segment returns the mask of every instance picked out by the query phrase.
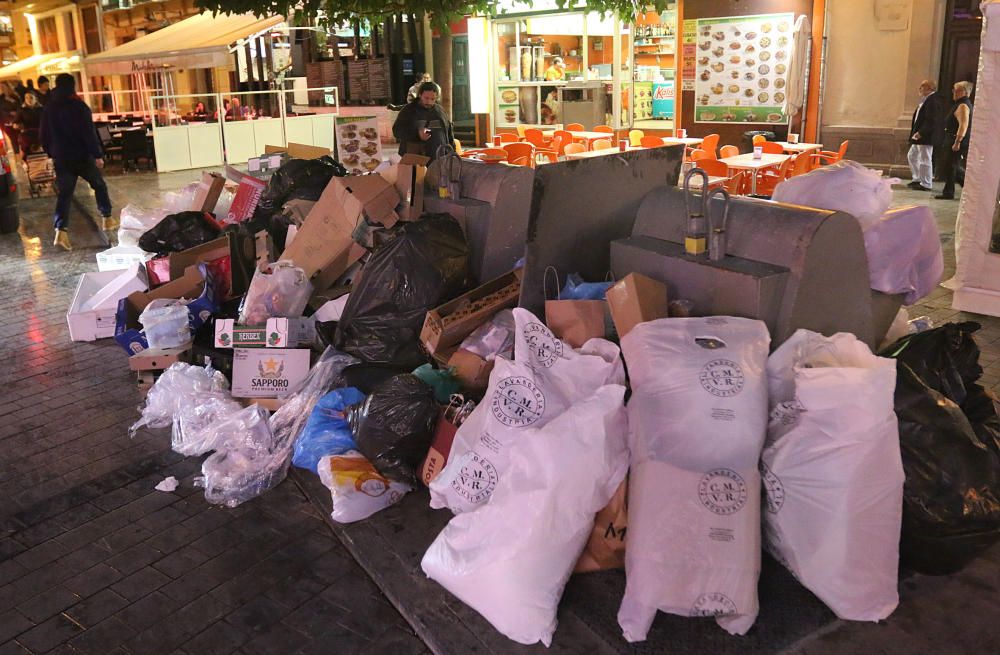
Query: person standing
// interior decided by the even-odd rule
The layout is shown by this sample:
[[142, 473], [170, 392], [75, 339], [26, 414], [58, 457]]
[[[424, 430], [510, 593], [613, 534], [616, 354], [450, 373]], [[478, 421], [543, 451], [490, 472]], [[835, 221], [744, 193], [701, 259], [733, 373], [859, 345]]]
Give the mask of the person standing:
[[393, 126], [393, 133], [399, 143], [399, 154], [422, 154], [433, 160], [436, 156], [438, 148], [443, 145], [454, 146], [454, 132], [452, 124], [441, 106], [437, 104], [438, 86], [432, 81], [422, 82], [419, 88], [417, 98], [401, 110]]
[[[422, 84], [433, 81], [430, 73], [423, 73], [416, 76], [414, 84], [409, 89], [407, 95], [407, 103], [411, 103], [414, 102], [419, 94], [419, 90]], [[438, 86], [438, 94], [440, 90]]]
[[8, 82], [2, 82], [0, 85], [0, 125], [16, 155], [20, 153], [19, 137], [17, 129], [15, 126], [16, 120], [16, 116], [19, 110], [21, 102], [20, 97]]
[[15, 116], [15, 126], [18, 131], [19, 146], [25, 158], [32, 153], [36, 146], [40, 145], [39, 132], [43, 110], [36, 95], [30, 93], [25, 96], [23, 105]]
[[50, 83], [48, 78], [43, 75], [38, 78], [37, 82], [38, 86], [35, 95], [36, 95], [40, 105], [44, 106], [47, 102], [50, 96]]
[[546, 71], [545, 76], [545, 80], [550, 81], [557, 81], [565, 79], [565, 71], [566, 67], [561, 57], [555, 57], [552, 62], [551, 66]]
[[51, 99], [42, 114], [40, 133], [43, 149], [54, 161], [58, 194], [54, 218], [55, 235], [54, 244], [66, 250], [71, 250], [68, 229], [70, 205], [78, 178], [83, 177], [95, 192], [97, 205], [102, 217], [102, 229], [106, 231], [117, 229], [117, 225], [112, 219], [112, 206], [107, 187], [100, 172], [104, 165], [103, 154], [93, 121], [90, 108], [76, 95], [74, 76], [62, 72], [57, 76]]
[[919, 87], [920, 100], [911, 120], [910, 140], [911, 144], [907, 156], [913, 180], [908, 185], [912, 190], [931, 191], [933, 182], [933, 152], [935, 113], [935, 103], [929, 100], [936, 90], [936, 84], [929, 80], [924, 80]]
[[941, 195], [935, 196], [936, 199], [950, 200], [954, 198], [956, 182], [964, 187], [966, 162], [969, 146], [973, 105], [970, 97], [973, 84], [964, 81], [956, 83], [953, 87], [953, 97], [954, 103], [949, 113], [945, 127], [944, 147], [948, 148], [945, 164], [945, 184]]

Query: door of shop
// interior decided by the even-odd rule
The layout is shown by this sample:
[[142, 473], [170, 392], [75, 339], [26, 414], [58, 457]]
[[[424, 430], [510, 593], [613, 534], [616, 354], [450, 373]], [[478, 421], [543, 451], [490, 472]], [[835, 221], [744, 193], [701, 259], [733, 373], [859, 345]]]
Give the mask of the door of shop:
[[452, 52], [452, 64], [453, 68], [452, 79], [452, 122], [472, 123], [473, 118], [471, 111], [468, 63], [468, 35], [453, 37]]

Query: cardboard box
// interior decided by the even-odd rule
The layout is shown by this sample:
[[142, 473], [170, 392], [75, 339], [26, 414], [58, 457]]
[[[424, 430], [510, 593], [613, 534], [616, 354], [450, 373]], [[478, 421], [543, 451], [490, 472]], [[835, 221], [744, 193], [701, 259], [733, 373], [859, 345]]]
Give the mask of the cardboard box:
[[668, 317], [668, 303], [667, 286], [642, 274], [632, 273], [610, 287], [606, 293], [607, 302], [619, 337], [623, 337], [639, 323]]
[[213, 278], [204, 264], [187, 268], [183, 276], [149, 292], [135, 292], [119, 301], [115, 319], [114, 337], [116, 341], [130, 356], [149, 348], [144, 332], [138, 321], [139, 316], [144, 308], [155, 299], [177, 299], [181, 298], [194, 299], [188, 306], [189, 322], [193, 333], [217, 311], [219, 301]]
[[96, 258], [99, 271], [110, 271], [127, 269], [134, 263], [143, 263], [153, 258], [154, 253], [148, 253], [137, 247], [119, 245], [97, 253]]
[[129, 357], [129, 368], [134, 371], [162, 371], [177, 362], [191, 362], [191, 348], [186, 348], [162, 349], [148, 349]]
[[273, 240], [270, 234], [266, 230], [262, 230], [255, 234], [255, 266], [259, 268], [275, 261], [275, 248]]
[[145, 397], [155, 383], [159, 373], [158, 371], [138, 371], [136, 376], [137, 380], [137, 388], [140, 394]]
[[498, 311], [516, 306], [520, 292], [522, 269], [517, 269], [491, 281], [428, 312], [420, 336], [421, 342], [432, 356], [437, 351], [459, 343]]
[[119, 301], [135, 291], [143, 291], [147, 289], [146, 279], [141, 265], [137, 263], [130, 269], [124, 272], [117, 270], [85, 273], [81, 275], [67, 314], [67, 323], [72, 341], [91, 341], [101, 338], [113, 337], [115, 333], [116, 312]]
[[307, 349], [234, 348], [234, 358], [232, 382], [232, 396], [239, 398], [272, 398], [293, 388], [301, 382], [309, 372], [311, 351]]
[[454, 369], [455, 376], [466, 390], [477, 392], [485, 391], [489, 385], [490, 375], [494, 367], [494, 361], [488, 361], [473, 352], [460, 348], [447, 360], [447, 366]]
[[458, 427], [444, 417], [446, 410], [442, 410], [427, 454], [421, 465], [420, 474], [421, 481], [428, 486], [440, 474], [446, 463], [451, 450]]
[[266, 186], [266, 181], [250, 175], [243, 174], [230, 166], [226, 166], [226, 176], [230, 179], [238, 182], [238, 187], [227, 216], [227, 222], [232, 223], [238, 223], [249, 219], [253, 215], [262, 193]]
[[296, 226], [302, 225], [317, 202], [303, 199], [294, 199], [286, 202], [282, 208], [282, 213], [293, 221]]
[[311, 318], [269, 318], [264, 326], [237, 326], [234, 319], [215, 319], [215, 347], [220, 348], [244, 347], [293, 348], [312, 343], [315, 339], [315, 320]]
[[249, 399], [241, 399], [241, 402], [246, 406], [253, 404], [255, 404], [271, 412], [274, 412], [281, 408], [288, 400], [284, 398], [251, 398]]
[[241, 296], [246, 292], [253, 274], [255, 257], [255, 245], [249, 237], [230, 232], [218, 238], [190, 249], [169, 254], [169, 265], [170, 279], [175, 279], [181, 276], [188, 267], [203, 263], [208, 264], [214, 276], [217, 291], [222, 299], [229, 299]]
[[226, 182], [225, 178], [217, 173], [203, 172], [202, 178], [196, 191], [190, 209], [194, 211], [213, 213], [223, 190]]
[[410, 221], [418, 220], [423, 212], [425, 178], [430, 158], [414, 154], [405, 154], [397, 166], [396, 177], [394, 185], [400, 197], [400, 203], [398, 213], [401, 220]]
[[268, 176], [283, 165], [285, 158], [284, 153], [271, 153], [249, 159], [247, 163], [248, 172], [259, 177], [264, 177]]
[[[342, 275], [346, 269], [366, 252], [353, 241], [353, 232], [366, 213], [371, 218], [381, 216], [385, 221], [386, 212], [398, 220], [394, 210], [398, 197], [394, 188], [377, 175], [345, 178], [334, 177], [328, 185], [299, 230], [293, 242], [286, 247], [280, 258], [291, 260], [305, 271], [317, 289], [323, 288], [326, 281], [330, 284]], [[319, 281], [312, 279], [321, 272], [322, 276]], [[378, 180], [373, 183], [365, 180]]]
[[331, 155], [331, 150], [323, 147], [290, 142], [285, 146], [281, 146], [265, 145], [265, 154], [287, 154], [290, 158], [299, 159], [315, 159], [324, 156]]

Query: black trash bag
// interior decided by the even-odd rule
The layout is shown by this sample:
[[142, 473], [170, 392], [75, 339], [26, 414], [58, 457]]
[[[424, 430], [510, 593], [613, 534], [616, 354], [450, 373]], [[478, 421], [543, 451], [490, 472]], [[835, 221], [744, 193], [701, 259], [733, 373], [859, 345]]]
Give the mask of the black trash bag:
[[373, 393], [377, 387], [391, 378], [401, 374], [408, 373], [408, 369], [385, 363], [360, 363], [345, 367], [338, 382], [338, 387], [355, 387], [367, 395]]
[[317, 200], [333, 176], [344, 177], [349, 175], [344, 166], [327, 155], [316, 159], [289, 159], [273, 173], [260, 197], [256, 211], [269, 216], [280, 212], [283, 205], [293, 199]]
[[161, 255], [182, 251], [202, 244], [217, 238], [220, 234], [220, 228], [213, 223], [200, 211], [185, 211], [174, 214], [168, 215], [139, 238], [138, 245], [144, 251]]
[[1000, 418], [992, 396], [977, 382], [982, 370], [978, 363], [979, 350], [971, 335], [981, 326], [970, 323], [950, 324], [901, 339], [887, 349], [886, 354], [897, 358], [897, 381], [894, 406], [898, 419], [902, 458], [905, 474], [901, 555], [903, 565], [929, 575], [955, 573], [1000, 538]]
[[439, 412], [432, 388], [410, 373], [394, 376], [375, 387], [362, 403], [349, 410], [349, 417], [358, 449], [382, 475], [391, 480], [416, 486], [418, 482], [417, 472], [429, 449]]
[[419, 335], [427, 311], [465, 291], [469, 281], [468, 250], [461, 228], [454, 218], [443, 215], [427, 217], [415, 222], [400, 224], [388, 232], [395, 232], [396, 236], [376, 248], [351, 292], [340, 319], [336, 337], [338, 350], [354, 355], [364, 362], [388, 362], [411, 371], [427, 360], [420, 346]]

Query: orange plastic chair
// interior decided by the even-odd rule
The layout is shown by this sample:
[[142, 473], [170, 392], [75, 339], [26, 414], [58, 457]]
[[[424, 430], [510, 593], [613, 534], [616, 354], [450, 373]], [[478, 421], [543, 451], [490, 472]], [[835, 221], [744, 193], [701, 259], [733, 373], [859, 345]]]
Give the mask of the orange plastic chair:
[[755, 147], [760, 146], [767, 142], [767, 138], [763, 135], [755, 135], [752, 139], [752, 145]]
[[507, 154], [507, 161], [511, 164], [521, 166], [533, 166], [534, 162], [534, 146], [528, 142], [507, 143], [503, 147]]
[[849, 140], [845, 140], [841, 145], [838, 152], [826, 151], [811, 154], [810, 158], [814, 167], [819, 165], [832, 164], [836, 163], [842, 160], [846, 155], [849, 144]]
[[650, 136], [643, 136], [640, 141], [640, 145], [643, 147], [648, 148], [660, 147], [665, 145], [663, 140], [661, 137], [649, 135]]
[[637, 129], [633, 129], [628, 132], [628, 136], [629, 140], [631, 146], [635, 147], [642, 146], [641, 141], [644, 136], [644, 131]]
[[705, 171], [709, 176], [720, 177], [729, 177], [729, 172], [728, 167], [725, 163], [713, 158], [704, 158], [697, 161], [696, 167]]
[[717, 159], [717, 150], [720, 138], [718, 134], [711, 134], [704, 137], [700, 149], [709, 153], [713, 159]]
[[[574, 139], [572, 134], [568, 131], [564, 130], [558, 130], [554, 132], [553, 141], [557, 138], [561, 139], [558, 151], [560, 155], [564, 154], [564, 150], [567, 145], [573, 143]], [[550, 149], [557, 149], [549, 145]]]
[[543, 148], [547, 147], [545, 140], [544, 133], [540, 130], [536, 128], [529, 128], [525, 130], [524, 137], [526, 141], [538, 148]]
[[490, 164], [508, 160], [508, 153], [502, 148], [494, 148], [485, 148], [478, 152], [479, 157], [485, 162]]
[[800, 154], [793, 159], [792, 169], [789, 174], [789, 178], [807, 173], [811, 170], [811, 158], [806, 154]]
[[740, 154], [738, 146], [733, 145], [723, 145], [720, 150], [720, 158], [723, 159], [733, 156], [737, 156]]
[[760, 195], [769, 196], [773, 195], [774, 190], [777, 185], [788, 177], [791, 170], [792, 160], [788, 159], [783, 162], [777, 172], [768, 171], [764, 171], [758, 174], [756, 185], [756, 195]]
[[546, 148], [535, 148], [535, 155], [542, 154], [552, 163], [557, 162], [562, 146], [562, 137], [557, 135], [550, 142]]
[[763, 153], [774, 154], [784, 154], [784, 149], [779, 143], [765, 141], [761, 146]]
[[566, 155], [577, 154], [582, 153], [587, 151], [586, 147], [583, 143], [572, 142], [567, 144], [563, 148], [563, 154]]
[[583, 124], [577, 123], [571, 123], [566, 125], [565, 126], [565, 130], [570, 132], [575, 131], [584, 131], [584, 127]]
[[597, 132], [603, 133], [614, 134], [614, 129], [609, 126], [605, 125], [596, 125], [592, 131]]
[[724, 187], [730, 195], [745, 195], [749, 192], [750, 182], [750, 171], [744, 170], [739, 170], [724, 183]]
[[602, 150], [610, 149], [614, 147], [610, 139], [598, 139], [593, 141], [591, 149], [595, 151]]
[[715, 157], [706, 151], [699, 148], [691, 151], [689, 158], [693, 161], [699, 161], [707, 159], [715, 159]]
[[501, 144], [508, 143], [514, 143], [518, 142], [518, 138], [515, 134], [507, 132], [497, 133], [500, 138]]

